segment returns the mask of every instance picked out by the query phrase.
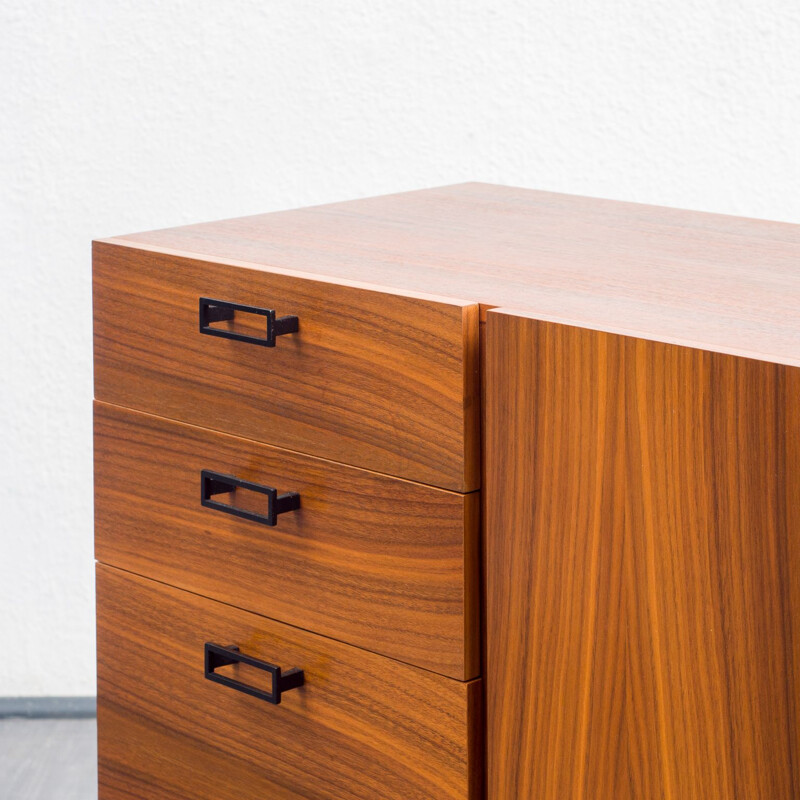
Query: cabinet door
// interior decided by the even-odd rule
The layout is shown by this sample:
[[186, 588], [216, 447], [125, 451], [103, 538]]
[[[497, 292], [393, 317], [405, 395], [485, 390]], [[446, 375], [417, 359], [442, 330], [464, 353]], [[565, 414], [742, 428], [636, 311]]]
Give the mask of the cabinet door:
[[485, 431], [488, 759], [488, 800], [615, 798], [619, 800], [741, 798], [770, 800], [800, 797], [800, 369], [542, 321], [497, 309], [487, 314]]

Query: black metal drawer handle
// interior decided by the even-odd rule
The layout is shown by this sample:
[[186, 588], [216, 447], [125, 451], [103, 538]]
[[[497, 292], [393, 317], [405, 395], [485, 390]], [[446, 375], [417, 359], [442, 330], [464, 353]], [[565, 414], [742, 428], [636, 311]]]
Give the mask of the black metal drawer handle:
[[[199, 327], [200, 333], [270, 347], [275, 347], [277, 336], [299, 332], [299, 322], [298, 317], [293, 315], [276, 317], [276, 310], [262, 308], [201, 297], [199, 301]], [[266, 337], [260, 337], [218, 328], [211, 327], [212, 323], [233, 320], [236, 312], [260, 315], [266, 317]]]
[[[277, 489], [237, 478], [234, 476], [206, 470], [201, 470], [201, 502], [203, 506], [269, 526], [276, 526], [278, 514], [300, 509], [300, 495], [296, 492], [289, 492], [279, 495]], [[267, 514], [253, 512], [211, 499], [215, 495], [233, 492], [238, 489], [244, 489], [257, 492], [267, 496]]]
[[[236, 645], [222, 646], [206, 641], [205, 646], [205, 678], [266, 701], [275, 705], [280, 704], [282, 693], [304, 685], [304, 673], [302, 669], [292, 668], [283, 673], [281, 667], [241, 653]], [[265, 671], [271, 676], [271, 690], [267, 691], [216, 673], [215, 669], [238, 663], [243, 663]]]

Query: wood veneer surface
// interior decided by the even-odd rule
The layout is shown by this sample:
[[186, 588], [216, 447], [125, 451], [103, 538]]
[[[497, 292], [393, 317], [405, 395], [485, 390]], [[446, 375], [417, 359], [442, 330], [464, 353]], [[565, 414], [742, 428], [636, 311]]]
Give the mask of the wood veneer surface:
[[[101, 565], [97, 568], [98, 616], [98, 696], [100, 800], [213, 800], [234, 796], [240, 800], [480, 800], [480, 681], [465, 683], [445, 678], [170, 587]], [[285, 693], [278, 707], [203, 678], [204, 642], [238, 645], [245, 654], [288, 668], [303, 668], [306, 685]], [[252, 683], [265, 675], [251, 671], [237, 679]]]
[[329, 280], [418, 292], [518, 309], [543, 319], [800, 366], [800, 226], [795, 225], [483, 184], [471, 183], [129, 235], [115, 240], [133, 246], [249, 263], [256, 268], [323, 277]]
[[550, 323], [495, 309], [488, 314], [486, 337], [486, 506], [488, 784], [490, 800], [595, 800], [603, 797], [618, 800], [791, 800], [800, 796], [800, 369]]
[[[433, 300], [348, 287], [250, 269], [95, 243], [93, 258], [95, 395], [97, 399], [290, 449], [453, 490], [470, 491], [479, 487], [478, 306], [469, 302]], [[299, 316], [299, 332], [279, 337], [274, 349], [199, 333], [198, 304], [200, 296], [273, 310]], [[238, 315], [233, 324], [249, 334], [263, 336], [264, 316]]]
[[[97, 402], [95, 406], [95, 529], [98, 560], [461, 680], [475, 678], [479, 674], [478, 579], [478, 492], [465, 495], [405, 481]], [[200, 474], [205, 468], [300, 495], [301, 509], [280, 515], [274, 528], [200, 505]], [[233, 497], [221, 495], [214, 499], [263, 514], [264, 495], [237, 491]]]

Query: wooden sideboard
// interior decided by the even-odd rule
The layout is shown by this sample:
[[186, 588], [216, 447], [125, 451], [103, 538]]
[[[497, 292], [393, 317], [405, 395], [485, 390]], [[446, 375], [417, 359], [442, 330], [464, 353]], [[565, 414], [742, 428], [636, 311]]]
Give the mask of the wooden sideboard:
[[466, 184], [106, 239], [94, 243], [95, 451], [100, 799], [239, 800], [787, 800], [800, 798], [800, 226], [480, 184]]

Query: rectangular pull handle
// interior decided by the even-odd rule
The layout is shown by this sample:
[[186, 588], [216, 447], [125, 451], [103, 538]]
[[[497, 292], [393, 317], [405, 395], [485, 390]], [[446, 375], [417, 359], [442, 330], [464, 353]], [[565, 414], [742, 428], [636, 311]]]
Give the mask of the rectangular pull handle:
[[[223, 646], [207, 641], [204, 646], [205, 664], [205, 678], [276, 705], [280, 704], [282, 693], [304, 685], [304, 673], [302, 669], [293, 668], [283, 672], [281, 667], [241, 653], [237, 645]], [[216, 669], [238, 663], [243, 663], [267, 672], [271, 677], [271, 689], [268, 691], [217, 673]]]
[[[279, 494], [275, 488], [240, 479], [235, 476], [202, 469], [201, 474], [201, 505], [210, 508], [269, 526], [276, 526], [278, 515], [300, 508], [300, 495], [296, 491]], [[254, 491], [267, 497], [267, 510], [264, 514], [244, 509], [212, 499], [215, 495], [234, 492], [239, 489]]]
[[[261, 308], [203, 297], [199, 297], [199, 331], [203, 334], [275, 348], [277, 336], [299, 332], [299, 320], [297, 316], [292, 315], [277, 317], [274, 309]], [[233, 320], [237, 313], [255, 314], [265, 317], [265, 336], [261, 337], [211, 326], [215, 323]]]

